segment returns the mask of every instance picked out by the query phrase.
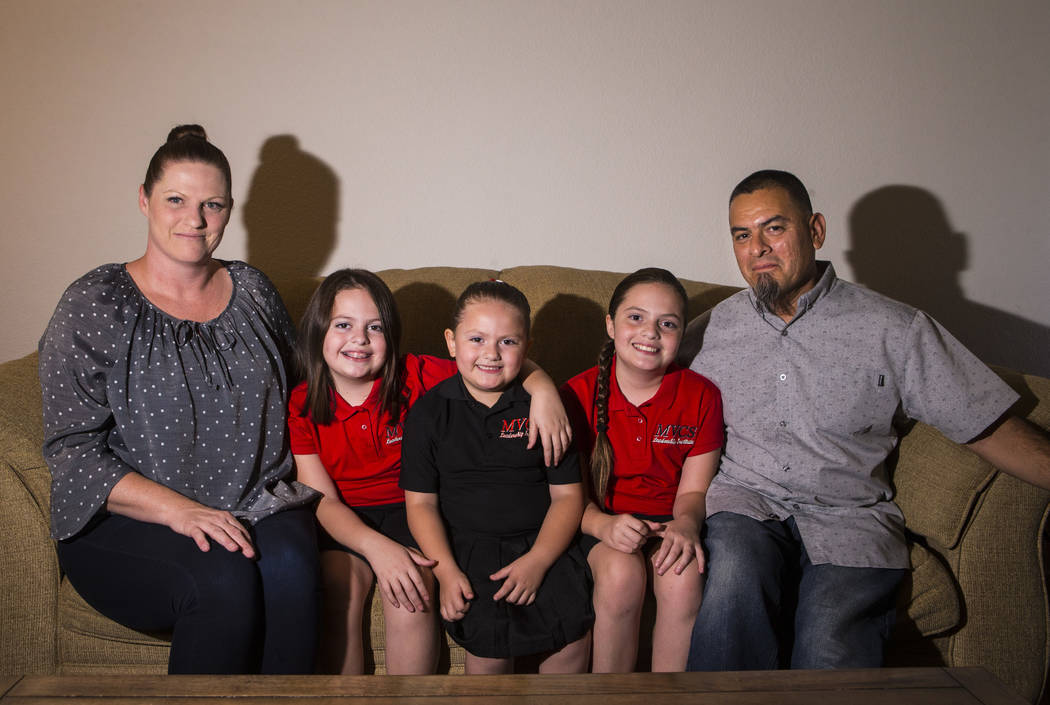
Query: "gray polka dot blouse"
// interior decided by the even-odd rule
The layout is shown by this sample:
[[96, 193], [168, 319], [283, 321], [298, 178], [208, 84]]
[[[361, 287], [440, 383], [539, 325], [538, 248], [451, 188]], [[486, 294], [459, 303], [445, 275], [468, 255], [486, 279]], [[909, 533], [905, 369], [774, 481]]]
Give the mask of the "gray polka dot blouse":
[[136, 472], [210, 507], [227, 510], [250, 522], [311, 500], [315, 493], [301, 485], [284, 483], [294, 469], [287, 442], [286, 408], [288, 385], [284, 364], [295, 332], [279, 295], [264, 274], [242, 262], [225, 262], [234, 286], [228, 307], [214, 320], [199, 322], [174, 319], [144, 298], [122, 264], [106, 264], [81, 277], [66, 290], [39, 345], [39, 373], [42, 387], [45, 436], [43, 451], [52, 473], [51, 504], [52, 536], [60, 540], [74, 535], [101, 510], [113, 486], [128, 472]]

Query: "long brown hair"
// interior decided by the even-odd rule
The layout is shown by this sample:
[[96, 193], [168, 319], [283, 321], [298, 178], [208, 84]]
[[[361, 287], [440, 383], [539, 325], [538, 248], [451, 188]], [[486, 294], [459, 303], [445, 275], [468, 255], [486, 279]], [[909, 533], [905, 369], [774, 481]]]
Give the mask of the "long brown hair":
[[333, 422], [336, 391], [332, 377], [323, 355], [324, 340], [330, 323], [333, 305], [339, 292], [351, 289], [362, 289], [370, 295], [378, 310], [384, 338], [386, 342], [386, 358], [382, 369], [379, 394], [380, 412], [387, 411], [393, 423], [399, 422], [404, 403], [403, 367], [400, 363], [401, 321], [395, 300], [388, 286], [375, 273], [362, 269], [342, 269], [330, 274], [313, 293], [301, 320], [295, 358], [298, 375], [307, 383], [306, 401], [299, 415], [309, 417], [317, 424], [326, 425]]
[[[596, 436], [589, 462], [592, 488], [600, 508], [604, 506], [609, 480], [615, 461], [615, 454], [608, 436], [608, 402], [610, 393], [612, 364], [615, 357], [615, 343], [610, 338], [602, 347], [598, 360], [598, 373], [593, 404], [595, 413]], [[617, 311], [631, 289], [640, 284], [656, 283], [666, 285], [676, 293], [681, 301], [683, 318], [687, 307], [687, 295], [680, 281], [669, 271], [661, 268], [643, 268], [625, 277], [614, 290], [608, 306], [608, 315], [614, 320]]]

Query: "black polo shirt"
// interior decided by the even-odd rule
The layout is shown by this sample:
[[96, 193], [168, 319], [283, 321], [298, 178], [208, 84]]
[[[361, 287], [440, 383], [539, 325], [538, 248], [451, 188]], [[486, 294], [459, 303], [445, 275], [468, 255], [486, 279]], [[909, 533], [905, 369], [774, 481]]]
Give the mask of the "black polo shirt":
[[527, 449], [530, 397], [518, 382], [507, 388], [491, 409], [471, 397], [458, 374], [436, 386], [413, 405], [406, 419], [402, 445], [402, 466], [399, 485], [405, 490], [438, 494], [441, 513], [452, 529], [491, 535], [510, 535], [538, 531], [550, 504], [549, 484], [567, 484], [581, 482], [577, 454], [572, 448], [556, 467], [545, 468], [539, 442], [533, 449]]

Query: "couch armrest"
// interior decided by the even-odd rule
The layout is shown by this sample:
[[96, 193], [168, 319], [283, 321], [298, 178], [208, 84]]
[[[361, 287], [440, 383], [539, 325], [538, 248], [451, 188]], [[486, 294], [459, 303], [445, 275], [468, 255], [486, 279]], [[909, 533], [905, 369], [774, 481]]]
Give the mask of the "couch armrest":
[[[944, 663], [950, 666], [984, 666], [1016, 692], [1034, 703], [1044, 690], [1050, 656], [1050, 625], [1044, 557], [1044, 533], [1050, 513], [1050, 491], [1038, 488], [1003, 473], [927, 426], [918, 424], [902, 439], [894, 475], [898, 501], [910, 530], [921, 536], [927, 547], [946, 565], [962, 604], [960, 624], [931, 640]], [[1050, 426], [1050, 380], [999, 369], [995, 370], [1022, 396], [1012, 411], [1045, 430]]]
[[53, 543], [49, 536], [49, 502], [50, 474], [41, 455], [42, 436], [40, 387], [37, 376], [36, 354], [0, 365], [0, 596], [0, 674], [53, 673], [56, 668], [56, 611], [59, 570]]
[[1036, 702], [1045, 687], [1050, 654], [1050, 616], [1047, 605], [1046, 572], [1044, 562], [1044, 533], [1050, 505], [1050, 492], [1034, 487], [1007, 475], [998, 472], [982, 495], [957, 549], [945, 551], [963, 596], [964, 612], [961, 627], [945, 638], [949, 666], [984, 666], [1013, 690], [1032, 702]]

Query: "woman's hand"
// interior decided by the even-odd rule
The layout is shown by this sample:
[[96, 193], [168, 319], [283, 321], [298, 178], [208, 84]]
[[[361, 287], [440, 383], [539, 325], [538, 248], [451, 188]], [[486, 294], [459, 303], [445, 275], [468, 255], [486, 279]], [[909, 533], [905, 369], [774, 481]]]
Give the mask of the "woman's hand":
[[383, 544], [365, 554], [368, 561], [376, 577], [376, 582], [385, 599], [395, 607], [404, 608], [410, 613], [427, 611], [429, 595], [419, 567], [431, 568], [437, 563], [415, 550], [404, 546], [381, 535], [377, 535], [384, 540]]
[[627, 513], [614, 515], [604, 515], [596, 537], [615, 549], [625, 553], [634, 553], [641, 549], [649, 538], [662, 530], [663, 525], [657, 522], [640, 519]]
[[525, 606], [533, 603], [540, 585], [549, 567], [532, 555], [531, 550], [489, 576], [492, 581], [503, 580], [503, 584], [492, 598], [496, 601], [506, 599], [509, 603]]
[[230, 512], [208, 508], [184, 497], [186, 503], [178, 502], [178, 507], [173, 507], [166, 512], [167, 518], [165, 524], [175, 532], [193, 539], [201, 551], [207, 552], [210, 548], [209, 539], [231, 552], [241, 551], [247, 558], [253, 558], [255, 553], [248, 531]]
[[122, 477], [111, 489], [105, 505], [108, 511], [141, 521], [160, 524], [169, 527], [173, 532], [192, 538], [202, 552], [210, 550], [209, 539], [231, 552], [241, 551], [248, 559], [256, 556], [247, 528], [229, 512], [208, 507], [167, 487], [134, 472], [130, 472]]
[[464, 617], [470, 606], [470, 601], [474, 599], [474, 594], [467, 576], [455, 566], [442, 571], [435, 571], [440, 586], [439, 593], [442, 617], [447, 621], [458, 621]]
[[699, 527], [691, 517], [680, 517], [665, 524], [661, 532], [657, 532], [662, 538], [661, 544], [652, 557], [654, 569], [658, 575], [664, 575], [668, 570], [673, 568], [675, 574], [680, 575], [695, 559], [699, 573], [704, 573], [704, 557], [699, 535]]

